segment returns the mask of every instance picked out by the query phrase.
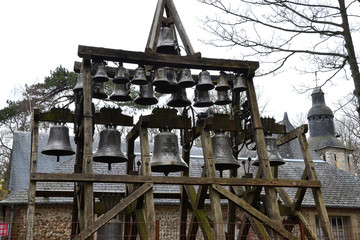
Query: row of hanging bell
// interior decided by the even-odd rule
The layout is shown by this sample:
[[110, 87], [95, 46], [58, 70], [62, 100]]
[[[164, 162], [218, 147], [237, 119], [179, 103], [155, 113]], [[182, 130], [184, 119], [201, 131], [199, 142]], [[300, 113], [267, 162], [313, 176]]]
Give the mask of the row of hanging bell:
[[60, 124], [57, 124], [50, 128], [50, 130], [49, 137], [46, 146], [42, 149], [41, 153], [46, 155], [55, 156], [57, 157], [57, 161], [59, 161], [59, 157], [62, 156], [67, 156], [75, 154], [75, 153], [70, 143], [69, 131], [68, 127], [65, 126]]
[[120, 132], [115, 128], [117, 127], [107, 127], [107, 128], [101, 131], [100, 136], [98, 148], [96, 152], [94, 153], [93, 157], [93, 161], [96, 162], [108, 163], [108, 170], [111, 170], [111, 164], [116, 163], [120, 163], [125, 162], [128, 160], [126, 156], [123, 152], [121, 148], [121, 136]]

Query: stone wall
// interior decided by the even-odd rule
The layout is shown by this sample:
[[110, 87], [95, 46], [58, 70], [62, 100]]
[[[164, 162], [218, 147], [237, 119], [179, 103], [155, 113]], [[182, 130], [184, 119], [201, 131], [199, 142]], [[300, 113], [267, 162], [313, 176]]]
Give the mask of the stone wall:
[[[52, 240], [69, 239], [71, 232], [71, 222], [72, 214], [71, 216], [72, 206], [70, 205], [37, 205], [35, 213], [34, 234], [34, 239], [41, 240]], [[21, 205], [19, 206], [15, 206], [13, 210], [14, 211], [14, 215], [11, 234], [12, 234], [12, 239], [25, 239], [26, 233], [26, 206]], [[11, 207], [7, 207], [6, 212], [6, 222], [10, 223]]]

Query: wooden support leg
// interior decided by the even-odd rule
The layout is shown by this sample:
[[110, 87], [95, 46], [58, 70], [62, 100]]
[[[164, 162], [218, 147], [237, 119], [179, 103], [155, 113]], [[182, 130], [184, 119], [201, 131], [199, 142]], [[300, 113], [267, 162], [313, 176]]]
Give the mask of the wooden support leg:
[[[187, 212], [189, 207], [188, 198], [184, 186], [181, 186], [181, 190], [180, 195], [181, 193], [180, 202], [180, 230], [179, 232], [180, 236], [180, 240], [186, 240], [186, 236], [187, 218]], [[187, 145], [182, 147], [182, 156], [185, 162], [190, 166], [190, 152], [189, 145]], [[188, 177], [189, 175], [189, 170], [187, 170], [183, 172], [183, 177]]]
[[[144, 197], [145, 201], [144, 207], [145, 221], [146, 223], [148, 240], [155, 240], [155, 233], [156, 229], [155, 224], [155, 212], [154, 203], [153, 190], [151, 189], [147, 193], [146, 192]], [[150, 153], [149, 146], [148, 133], [146, 128], [141, 127], [139, 135], [140, 135], [141, 156], [142, 160], [141, 173], [145, 176], [151, 176], [151, 170]]]
[[[31, 136], [31, 145], [30, 168], [30, 174], [38, 172], [37, 171], [38, 148], [39, 124], [38, 118], [39, 114], [39, 109], [34, 109], [33, 113], [32, 113]], [[36, 186], [36, 182], [34, 181], [30, 181], [29, 185], [28, 200], [27, 214], [26, 229], [26, 239], [30, 240], [34, 239], [34, 230], [35, 210], [35, 206]]]
[[[267, 153], [265, 140], [261, 122], [256, 97], [252, 76], [247, 78], [247, 86], [248, 88], [247, 93], [251, 111], [252, 115], [251, 119], [253, 125], [255, 137], [257, 145], [257, 150], [259, 158], [260, 167], [262, 171], [262, 175], [265, 180], [270, 180], [273, 178], [272, 174]], [[276, 190], [272, 187], [265, 187], [265, 201], [267, 211], [271, 219], [277, 222], [280, 227], [282, 224], [280, 213], [277, 201]], [[277, 233], [274, 233], [275, 238]]]
[[[226, 235], [224, 229], [224, 224], [219, 194], [211, 188], [209, 188], [209, 196], [210, 200], [211, 208], [212, 219], [214, 223], [214, 232], [216, 240], [226, 240]], [[204, 167], [206, 171], [206, 175], [209, 177], [216, 177], [215, 166], [213, 155], [212, 145], [209, 131], [205, 131], [202, 127], [201, 132], [201, 139], [204, 157]]]
[[[329, 219], [322, 194], [320, 188], [313, 188], [312, 191], [320, 221], [320, 222], [325, 238], [330, 240], [334, 239], [333, 233], [331, 227]], [[304, 133], [298, 135], [298, 140], [300, 144], [301, 150], [302, 151], [306, 167], [305, 169], [309, 172], [307, 174], [309, 179], [310, 180], [317, 180], [317, 176], [315, 171], [315, 167], [313, 162], [312, 159], [308, 144]]]

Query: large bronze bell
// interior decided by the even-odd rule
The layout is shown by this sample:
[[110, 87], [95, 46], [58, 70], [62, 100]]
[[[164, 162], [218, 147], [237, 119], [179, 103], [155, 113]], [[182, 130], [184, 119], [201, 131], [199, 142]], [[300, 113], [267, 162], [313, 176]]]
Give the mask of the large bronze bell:
[[214, 104], [217, 105], [223, 105], [230, 104], [232, 102], [228, 95], [228, 91], [217, 91], [217, 99]]
[[121, 84], [125, 84], [129, 82], [130, 81], [129, 79], [129, 75], [125, 68], [124, 67], [120, 65], [121, 66], [117, 66], [119, 67], [117, 68], [115, 77], [113, 79], [113, 83]]
[[170, 83], [166, 76], [164, 68], [161, 67], [155, 70], [155, 77], [152, 83], [155, 88], [157, 87], [160, 88], [168, 88], [170, 87]]
[[[282, 158], [279, 152], [276, 142], [276, 138], [270, 136], [266, 136], [265, 139], [266, 144], [266, 148], [269, 160], [270, 166], [277, 166], [285, 164], [285, 162]], [[259, 166], [260, 165], [258, 157], [255, 160], [252, 165], [257, 166]]]
[[230, 89], [231, 88], [229, 84], [228, 83], [226, 74], [223, 72], [221, 72], [219, 78], [219, 79], [215, 88], [216, 91], [226, 91]]
[[170, 27], [169, 27], [164, 26], [160, 28], [158, 44], [157, 45], [156, 52], [159, 53], [171, 54], [175, 55], [179, 53], [179, 49], [174, 37], [174, 30]]
[[213, 105], [213, 103], [210, 99], [209, 92], [207, 91], [199, 91], [196, 89], [195, 88], [195, 93], [194, 102], [193, 106], [196, 107], [209, 107]]
[[92, 85], [93, 91], [93, 98], [100, 99], [106, 99], [108, 97], [106, 93], [105, 94], [104, 86], [104, 82], [98, 82], [98, 83], [93, 81], [93, 87]]
[[[100, 228], [97, 232], [97, 240], [119, 240], [123, 239], [122, 236], [122, 222], [118, 220], [118, 215], [112, 219]], [[100, 196], [101, 201], [104, 203], [104, 208], [105, 212], [107, 212], [113, 208], [114, 206], [120, 202], [121, 196], [117, 194], [115, 194], [105, 193]]]
[[180, 157], [177, 136], [175, 133], [169, 132], [159, 132], [154, 138], [154, 144], [153, 155], [151, 159], [151, 168], [153, 172], [163, 172], [167, 176], [169, 172], [185, 171], [188, 167], [187, 163]]
[[121, 149], [121, 135], [119, 131], [114, 127], [110, 127], [101, 131], [100, 136], [99, 145], [97, 150], [93, 156], [93, 161], [98, 162], [108, 163], [108, 169], [111, 170], [111, 164], [113, 163], [117, 163], [126, 162], [127, 158]]
[[211, 80], [211, 77], [209, 72], [205, 70], [204, 70], [200, 72], [199, 76], [199, 80], [196, 86], [196, 89], [200, 91], [207, 91], [213, 89], [215, 87]]
[[147, 82], [149, 83], [145, 85], [140, 85], [140, 87], [139, 96], [133, 101], [137, 104], [142, 105], [153, 105], [158, 103], [158, 101], [154, 95], [153, 90], [152, 84], [151, 82]]
[[156, 86], [154, 90], [160, 93], [167, 94], [174, 93], [180, 90], [180, 89], [177, 82], [175, 69], [170, 67], [164, 67], [165, 76], [169, 83], [169, 85], [160, 86]]
[[106, 67], [103, 65], [99, 65], [97, 68], [96, 72], [93, 78], [94, 81], [97, 82], [104, 82], [109, 81], [109, 77], [107, 76]]
[[191, 105], [191, 101], [187, 98], [185, 89], [183, 88], [179, 90], [181, 91], [175, 92], [177, 93], [172, 93], [172, 97], [170, 101], [167, 104], [168, 106], [173, 107], [184, 107], [189, 106]]
[[222, 171], [224, 170], [231, 169], [235, 169], [239, 167], [241, 164], [237, 161], [233, 155], [232, 150], [232, 145], [230, 137], [223, 133], [216, 133], [211, 139], [212, 142], [213, 154], [215, 165], [216, 170]]
[[231, 91], [237, 92], [241, 92], [246, 90], [247, 88], [245, 81], [245, 78], [240, 75], [237, 75], [234, 80], [233, 83], [233, 90]]
[[183, 88], [187, 88], [195, 86], [196, 84], [192, 77], [190, 69], [186, 68], [183, 68], [180, 74], [180, 79], [178, 83], [179, 87]]
[[57, 161], [59, 161], [59, 156], [66, 156], [75, 154], [75, 153], [70, 143], [69, 133], [69, 129], [66, 126], [62, 125], [53, 125], [55, 126], [51, 127], [49, 136], [47, 144], [43, 149], [41, 153], [46, 155], [57, 156]]
[[145, 69], [144, 68], [139, 66], [139, 67], [135, 69], [135, 71], [133, 79], [131, 80], [131, 84], [138, 85], [144, 85], [148, 83], [149, 82], [146, 77]]
[[132, 99], [130, 95], [130, 87], [129, 83], [124, 84], [122, 83], [118, 83], [120, 84], [115, 84], [115, 88], [113, 93], [111, 94], [109, 98], [114, 101], [122, 101], [120, 102], [132, 101]]

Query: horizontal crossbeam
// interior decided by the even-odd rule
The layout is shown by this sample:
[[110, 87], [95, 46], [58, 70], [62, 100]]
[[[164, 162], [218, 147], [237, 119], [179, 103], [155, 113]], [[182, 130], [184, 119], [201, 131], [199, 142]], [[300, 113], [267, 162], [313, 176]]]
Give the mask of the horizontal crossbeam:
[[220, 178], [198, 177], [189, 177], [185, 178], [181, 177], [152, 176], [132, 175], [118, 175], [96, 174], [70, 173], [32, 173], [30, 177], [30, 181], [49, 182], [89, 182], [112, 183], [144, 183], [163, 184], [186, 185], [206, 185], [215, 184], [229, 186], [255, 186], [278, 187], [290, 187], [313, 188], [320, 188], [321, 184], [320, 181], [314, 180], [313, 181], [307, 180], [294, 180], [276, 179], [266, 180], [262, 179], [234, 178]]

